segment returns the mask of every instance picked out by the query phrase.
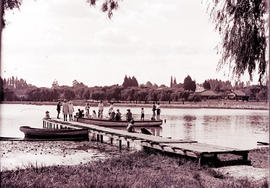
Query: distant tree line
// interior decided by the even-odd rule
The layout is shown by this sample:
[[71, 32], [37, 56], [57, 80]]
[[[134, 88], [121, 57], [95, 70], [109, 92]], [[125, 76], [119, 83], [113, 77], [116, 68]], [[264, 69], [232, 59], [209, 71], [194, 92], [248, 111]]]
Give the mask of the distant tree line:
[[241, 89], [250, 96], [250, 99], [255, 100], [267, 100], [267, 87], [256, 86], [244, 87], [243, 83], [237, 83], [233, 87], [230, 81], [224, 81], [213, 79], [206, 80], [203, 84], [197, 84], [189, 75], [184, 79], [184, 83], [176, 83], [176, 78], [172, 82], [171, 87], [166, 87], [168, 86], [154, 84], [149, 81], [145, 84], [141, 84], [139, 85], [137, 80], [134, 76], [132, 77], [125, 76], [122, 85], [116, 85], [100, 87], [101, 86], [90, 87], [76, 80], [72, 81], [72, 86], [59, 86], [57, 80], [53, 81], [51, 89], [43, 87], [39, 88], [27, 83], [25, 80], [13, 77], [6, 79], [0, 79], [0, 100], [13, 101], [19, 100], [32, 101], [56, 101], [60, 99], [75, 100], [75, 99], [84, 100], [97, 100], [120, 101], [143, 101], [146, 103], [149, 101], [184, 101], [189, 100], [200, 101], [200, 99], [191, 97], [196, 90], [196, 86], [200, 86], [207, 90], [220, 91], [229, 91], [233, 89]]

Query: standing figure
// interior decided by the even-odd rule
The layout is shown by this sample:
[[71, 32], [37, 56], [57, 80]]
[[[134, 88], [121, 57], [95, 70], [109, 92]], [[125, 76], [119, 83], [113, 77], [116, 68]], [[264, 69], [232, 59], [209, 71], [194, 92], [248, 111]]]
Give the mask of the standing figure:
[[141, 121], [144, 121], [144, 108], [141, 108]]
[[61, 102], [59, 101], [57, 105], [57, 110], [56, 108], [57, 112], [57, 119], [61, 118], [59, 116], [61, 109]]
[[66, 100], [64, 100], [62, 111], [64, 116], [64, 121], [67, 121], [67, 116], [69, 112], [68, 102], [67, 104]]
[[160, 111], [161, 113], [160, 107], [160, 103], [157, 103], [157, 108], [156, 106], [157, 112], [157, 120], [160, 120]]
[[120, 121], [121, 119], [121, 114], [119, 109], [117, 109], [117, 112], [115, 118], [116, 121]]
[[155, 120], [156, 112], [155, 114], [156, 108], [155, 102], [153, 102], [153, 107], [152, 108], [153, 114], [151, 120]]
[[74, 108], [71, 100], [70, 102], [69, 100], [68, 107], [69, 121], [72, 121], [73, 120], [73, 116]]
[[114, 105], [113, 107], [113, 103], [110, 103], [109, 110], [108, 115], [109, 113], [109, 117], [110, 115], [113, 111]]
[[104, 106], [102, 101], [100, 101], [100, 103], [98, 105], [98, 118], [101, 119], [103, 118], [103, 112]]
[[88, 103], [86, 103], [85, 108], [85, 110], [86, 114], [90, 114], [90, 110], [89, 112], [90, 108], [90, 104]]
[[132, 119], [132, 114], [129, 108], [128, 110], [127, 108], [126, 119], [129, 123]]

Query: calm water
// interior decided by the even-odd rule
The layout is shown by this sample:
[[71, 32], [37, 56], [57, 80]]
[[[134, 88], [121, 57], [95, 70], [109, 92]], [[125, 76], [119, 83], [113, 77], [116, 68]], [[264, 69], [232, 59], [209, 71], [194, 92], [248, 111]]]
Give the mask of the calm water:
[[[161, 128], [151, 129], [151, 131], [158, 135], [165, 137], [170, 137], [174, 139], [190, 139], [205, 143], [214, 144], [231, 147], [242, 148], [246, 149], [257, 147], [257, 141], [268, 141], [268, 121], [269, 123], [268, 111], [264, 110], [242, 110], [220, 109], [161, 109], [161, 118], [166, 119]], [[10, 104], [1, 104], [0, 107], [1, 113], [0, 120], [1, 124], [0, 131], [0, 136], [11, 137], [19, 137], [23, 138], [24, 134], [19, 131], [19, 127], [23, 125], [27, 125], [38, 128], [42, 128], [42, 119], [44, 116], [46, 110], [50, 111], [51, 117], [56, 117], [56, 106], [48, 105], [32, 105]], [[134, 114], [135, 119], [140, 117], [140, 108], [131, 108], [132, 113]], [[150, 108], [145, 108], [146, 119], [150, 119], [151, 113], [152, 113]], [[126, 113], [126, 108], [120, 108], [122, 114]], [[83, 107], [75, 106], [75, 112], [79, 108], [83, 109]], [[97, 110], [97, 107], [93, 107], [89, 110]], [[108, 108], [105, 108], [104, 112], [107, 114]]]

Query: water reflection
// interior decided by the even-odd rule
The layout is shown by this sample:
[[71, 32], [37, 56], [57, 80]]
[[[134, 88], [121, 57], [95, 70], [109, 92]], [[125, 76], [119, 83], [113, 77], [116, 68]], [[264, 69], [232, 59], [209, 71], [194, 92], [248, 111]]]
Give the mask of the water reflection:
[[184, 122], [183, 123], [184, 127], [183, 132], [184, 130], [185, 135], [184, 139], [194, 140], [196, 136], [195, 134], [196, 134], [195, 128], [196, 122], [196, 118], [197, 120], [196, 116], [188, 115], [184, 115], [183, 118]]
[[195, 120], [196, 120], [196, 116], [188, 115], [184, 115], [183, 119], [187, 122], [191, 122]]

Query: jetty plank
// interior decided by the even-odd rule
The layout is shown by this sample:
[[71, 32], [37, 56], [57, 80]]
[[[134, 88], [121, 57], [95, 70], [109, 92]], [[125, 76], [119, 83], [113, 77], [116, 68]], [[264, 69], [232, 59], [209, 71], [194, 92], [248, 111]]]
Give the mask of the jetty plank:
[[243, 161], [248, 161], [248, 154], [249, 150], [244, 150], [233, 148], [203, 143], [199, 143], [199, 142], [187, 139], [173, 139], [150, 135], [134, 132], [128, 132], [124, 130], [117, 129], [95, 125], [88, 124], [74, 121], [72, 122], [64, 122], [63, 120], [55, 119], [43, 119], [43, 125], [52, 127], [52, 122], [54, 127], [56, 123], [59, 127], [63, 126], [81, 128], [88, 128], [90, 133], [96, 134], [97, 140], [103, 142], [103, 136], [108, 136], [111, 144], [113, 143], [113, 140], [118, 141], [119, 148], [121, 151], [123, 142], [127, 142], [127, 148], [129, 148], [130, 142], [139, 141], [140, 145], [147, 148], [150, 148], [164, 152], [168, 152], [194, 158], [197, 158], [200, 164], [202, 160], [209, 155], [217, 157], [218, 154], [233, 154], [242, 156]]
[[240, 152], [244, 152], [249, 150], [241, 150], [234, 148], [227, 147], [214, 145], [210, 144], [202, 143], [198, 143], [198, 142], [196, 143], [180, 143], [174, 144], [176, 143], [168, 144], [171, 146], [175, 148], [183, 149], [191, 151], [194, 151], [200, 153], [217, 153]]
[[116, 129], [105, 127], [94, 125], [87, 124], [75, 121], [71, 123], [56, 119], [51, 119], [56, 123], [62, 123], [71, 126], [82, 128], [87, 128], [91, 129], [91, 133], [93, 131], [101, 132], [109, 134], [113, 134], [118, 136], [122, 136], [132, 138], [132, 137], [137, 140], [139, 139], [159, 143], [193, 143], [198, 142], [193, 140], [173, 139], [165, 138], [152, 135], [147, 135], [139, 133], [133, 132], [135, 133], [128, 132], [125, 130]]

